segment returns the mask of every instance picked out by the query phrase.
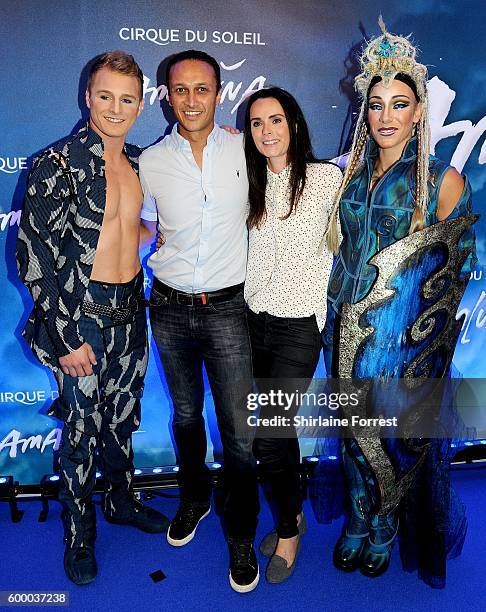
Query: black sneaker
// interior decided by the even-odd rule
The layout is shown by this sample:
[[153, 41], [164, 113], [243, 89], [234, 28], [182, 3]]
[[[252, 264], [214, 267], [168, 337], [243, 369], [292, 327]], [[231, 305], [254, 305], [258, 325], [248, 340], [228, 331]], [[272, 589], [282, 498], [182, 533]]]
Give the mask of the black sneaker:
[[169, 524], [169, 519], [163, 514], [149, 507], [134, 499], [132, 499], [128, 507], [124, 508], [123, 514], [119, 513], [115, 513], [111, 514], [105, 513], [105, 517], [108, 522], [121, 525], [133, 526], [147, 533], [159, 533], [167, 531]]
[[205, 505], [195, 504], [186, 501], [182, 501], [177, 512], [175, 517], [171, 523], [167, 533], [167, 540], [170, 545], [178, 547], [183, 546], [190, 542], [194, 537], [199, 522], [209, 514], [210, 510], [210, 504]]
[[235, 540], [229, 539], [230, 563], [229, 581], [232, 588], [239, 593], [244, 593], [249, 592], [255, 589], [259, 581], [259, 568], [252, 542], [251, 540]]

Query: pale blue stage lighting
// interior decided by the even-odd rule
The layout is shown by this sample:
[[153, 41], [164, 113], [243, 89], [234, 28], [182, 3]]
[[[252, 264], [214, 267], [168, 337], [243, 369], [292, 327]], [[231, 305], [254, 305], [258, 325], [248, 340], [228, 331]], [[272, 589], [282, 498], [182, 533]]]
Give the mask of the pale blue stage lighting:
[[134, 475], [138, 475], [142, 474], [142, 470], [138, 469], [135, 469], [134, 471]]
[[158, 474], [163, 472], [162, 468], [157, 467], [159, 468], [153, 468], [153, 473]]
[[0, 477], [0, 484], [3, 484], [7, 483], [8, 479], [4, 477]]
[[53, 475], [49, 477], [49, 481], [54, 482], [59, 481], [60, 477], [57, 475]]

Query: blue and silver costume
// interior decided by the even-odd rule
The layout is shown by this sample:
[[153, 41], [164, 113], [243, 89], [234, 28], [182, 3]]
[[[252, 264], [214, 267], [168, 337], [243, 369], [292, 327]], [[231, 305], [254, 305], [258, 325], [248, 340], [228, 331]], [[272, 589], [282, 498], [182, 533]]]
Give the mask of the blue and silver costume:
[[[329, 351], [332, 347], [335, 315], [341, 313], [342, 303], [358, 303], [370, 290], [376, 278], [377, 268], [368, 263], [372, 256], [391, 244], [408, 235], [414, 205], [416, 138], [412, 137], [405, 147], [401, 157], [385, 174], [370, 194], [370, 182], [373, 169], [379, 150], [372, 138], [368, 142], [363, 169], [347, 186], [340, 204], [340, 221], [343, 238], [328, 286], [328, 316], [323, 334], [324, 345]], [[429, 205], [426, 217], [426, 226], [437, 223], [438, 196], [443, 179], [450, 166], [431, 155], [429, 166]], [[464, 189], [455, 209], [449, 218], [469, 215], [472, 211], [471, 188], [466, 177]], [[472, 249], [463, 267], [464, 274], [470, 272], [476, 263], [476, 256], [473, 248], [474, 234], [472, 230], [462, 237], [460, 246]]]
[[[392, 540], [397, 529], [400, 515], [401, 551], [403, 566], [408, 571], [418, 570], [421, 578], [431, 586], [441, 588], [445, 583], [445, 560], [460, 553], [466, 530], [464, 509], [451, 490], [448, 469], [451, 456], [449, 440], [432, 440], [425, 457], [400, 507], [386, 515], [373, 515], [374, 480], [372, 471], [354, 438], [341, 442], [341, 453], [351, 507], [355, 511], [348, 525], [348, 532], [362, 538], [369, 529], [375, 543], [382, 544]], [[393, 165], [370, 192], [371, 176], [379, 150], [372, 138], [368, 142], [363, 165], [347, 186], [340, 203], [340, 221], [343, 238], [328, 287], [328, 316], [323, 334], [323, 341], [328, 358], [333, 354], [333, 369], [336, 365], [336, 350], [339, 340], [339, 322], [343, 304], [356, 304], [368, 295], [377, 277], [378, 269], [368, 263], [374, 255], [408, 235], [414, 204], [417, 141], [413, 136], [406, 146], [399, 160]], [[426, 216], [426, 226], [437, 224], [438, 193], [449, 166], [431, 155], [429, 163], [429, 203]], [[459, 243], [460, 252], [469, 251], [461, 270], [466, 276], [476, 264], [473, 229], [467, 229]], [[466, 178], [463, 191], [451, 218], [471, 215], [471, 187]], [[327, 500], [321, 498], [320, 516], [325, 520], [332, 518]], [[329, 484], [323, 462], [318, 471], [328, 492]], [[353, 516], [366, 515], [366, 531], [361, 524], [353, 524]], [[396, 329], [397, 337], [404, 330]]]

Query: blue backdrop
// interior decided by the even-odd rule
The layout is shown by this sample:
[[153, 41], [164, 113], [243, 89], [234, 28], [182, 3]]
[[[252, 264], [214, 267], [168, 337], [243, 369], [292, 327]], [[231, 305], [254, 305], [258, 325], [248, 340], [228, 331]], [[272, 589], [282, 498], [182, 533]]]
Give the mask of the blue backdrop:
[[[364, 38], [378, 33], [377, 18], [381, 10], [390, 31], [405, 34], [412, 32], [421, 49], [421, 60], [429, 66], [433, 146], [437, 154], [468, 174], [473, 187], [476, 211], [485, 214], [486, 178], [486, 39], [484, 35], [486, 4], [481, 0], [388, 0], [385, 4], [376, 0], [321, 0], [296, 3], [290, 0], [205, 1], [121, 0], [51, 0], [44, 4], [34, 0], [2, 3], [0, 22], [0, 56], [2, 60], [0, 167], [0, 281], [2, 294], [0, 308], [0, 474], [12, 474], [23, 483], [37, 482], [42, 475], [52, 471], [52, 450], [59, 442], [58, 423], [44, 414], [57, 391], [51, 376], [33, 360], [19, 333], [30, 306], [30, 298], [16, 277], [14, 250], [26, 175], [34, 154], [77, 128], [85, 115], [84, 100], [87, 61], [104, 50], [121, 49], [134, 54], [145, 74], [145, 109], [128, 140], [144, 147], [161, 137], [171, 120], [164, 98], [166, 91], [161, 63], [166, 56], [187, 48], [200, 48], [215, 56], [222, 66], [223, 96], [217, 115], [218, 123], [241, 125], [241, 100], [247, 93], [270, 84], [282, 86], [297, 95], [311, 128], [316, 154], [329, 159], [346, 151], [355, 102], [351, 81], [358, 70], [355, 58]], [[485, 375], [486, 286], [482, 264], [485, 260], [486, 214], [477, 225], [479, 262], [460, 309], [467, 315], [453, 362], [468, 378]], [[166, 386], [152, 352], [146, 383], [141, 430], [135, 436], [136, 461], [138, 466], [174, 463], [169, 427], [170, 405]], [[212, 441], [219, 444], [209, 409]]]

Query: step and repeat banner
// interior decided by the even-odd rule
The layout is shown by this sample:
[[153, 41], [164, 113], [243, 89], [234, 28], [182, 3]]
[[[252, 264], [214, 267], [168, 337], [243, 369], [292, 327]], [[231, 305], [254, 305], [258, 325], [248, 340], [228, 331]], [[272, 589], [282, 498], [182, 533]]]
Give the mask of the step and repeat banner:
[[[485, 368], [486, 285], [483, 265], [486, 260], [486, 91], [486, 4], [480, 0], [389, 0], [385, 3], [376, 0], [245, 0], [207, 1], [125, 0], [4, 0], [0, 9], [0, 39], [2, 78], [0, 93], [1, 136], [0, 141], [0, 474], [11, 474], [22, 483], [34, 483], [53, 470], [53, 452], [59, 445], [60, 424], [45, 414], [57, 391], [53, 378], [33, 358], [19, 334], [31, 306], [30, 297], [17, 278], [14, 254], [26, 177], [34, 156], [48, 145], [78, 129], [87, 115], [84, 103], [87, 62], [102, 51], [120, 49], [133, 54], [143, 69], [145, 107], [128, 140], [145, 148], [166, 133], [173, 121], [167, 104], [163, 61], [168, 55], [192, 47], [211, 53], [222, 65], [223, 93], [216, 120], [221, 124], [242, 126], [243, 100], [248, 93], [271, 84], [281, 86], [293, 93], [302, 105], [311, 130], [317, 156], [330, 159], [346, 152], [356, 101], [351, 83], [359, 70], [355, 57], [364, 39], [378, 33], [377, 18], [381, 11], [390, 32], [411, 34], [421, 50], [421, 61], [429, 66], [433, 146], [435, 153], [468, 175], [474, 191], [475, 209], [483, 215], [477, 226], [479, 260], [460, 310], [466, 317], [454, 359], [455, 367], [466, 377], [484, 377]], [[170, 430], [170, 399], [161, 369], [152, 349], [144, 396], [142, 426], [134, 437], [137, 466], [149, 466], [175, 463]], [[207, 392], [208, 431], [217, 455], [219, 445], [210, 396]]]

